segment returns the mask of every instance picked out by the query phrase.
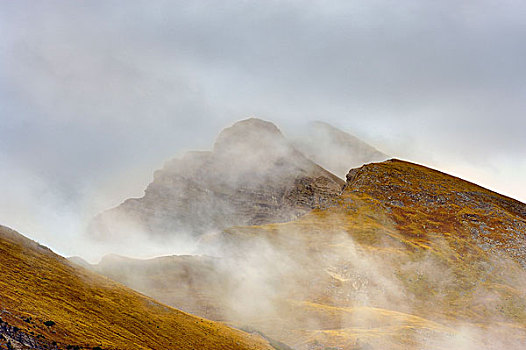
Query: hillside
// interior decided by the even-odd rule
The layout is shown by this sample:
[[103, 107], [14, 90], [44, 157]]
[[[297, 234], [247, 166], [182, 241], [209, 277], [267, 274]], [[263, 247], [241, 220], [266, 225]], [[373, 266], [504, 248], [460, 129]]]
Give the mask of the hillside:
[[[388, 217], [394, 222], [398, 231], [423, 247], [428, 247], [435, 239], [460, 240], [474, 244], [483, 251], [509, 256], [526, 268], [526, 204], [491, 191], [477, 185], [426, 167], [394, 159], [386, 162], [367, 165], [357, 169], [352, 169], [347, 175], [347, 183], [345, 187], [344, 196], [347, 200], [355, 196], [368, 196], [379, 203]], [[457, 257], [469, 252], [457, 251]]]
[[224, 325], [190, 315], [159, 303], [108, 279], [73, 265], [48, 249], [5, 227], [0, 227], [0, 349], [170, 349], [268, 349], [272, 348], [260, 337], [232, 329]]
[[[525, 267], [526, 205], [455, 177], [409, 162], [392, 160], [367, 165], [349, 172], [344, 190], [331, 207], [317, 209], [291, 222], [229, 228], [202, 241], [203, 252], [217, 257], [168, 257], [145, 261], [106, 261], [95, 268], [146, 293], [178, 307], [187, 306], [197, 314], [259, 331], [299, 349], [324, 349], [329, 347], [349, 349], [522, 349], [526, 339], [526, 274]], [[126, 276], [141, 280], [140, 285], [126, 280]], [[131, 275], [127, 275], [124, 266], [128, 266]]]
[[134, 259], [113, 255], [105, 256], [97, 265], [90, 266], [91, 269], [142, 293], [147, 293], [155, 299], [170, 305], [178, 305], [180, 309], [186, 312], [217, 320], [222, 320], [221, 311], [224, 305], [223, 300], [227, 298], [235, 286], [234, 280], [225, 268], [222, 259], [206, 256], [167, 256], [148, 259]]
[[147, 188], [143, 197], [127, 200], [117, 207], [100, 214], [91, 225], [91, 234], [101, 239], [123, 238], [133, 231], [159, 237], [188, 235], [196, 237], [208, 232], [236, 225], [250, 225], [293, 220], [314, 208], [321, 208], [332, 205], [332, 200], [340, 191], [344, 181], [320, 167], [295, 149], [274, 124], [253, 118], [236, 123], [219, 134], [212, 151], [198, 152], [189, 152], [181, 158], [170, 161], [160, 170], [155, 173], [154, 180]]

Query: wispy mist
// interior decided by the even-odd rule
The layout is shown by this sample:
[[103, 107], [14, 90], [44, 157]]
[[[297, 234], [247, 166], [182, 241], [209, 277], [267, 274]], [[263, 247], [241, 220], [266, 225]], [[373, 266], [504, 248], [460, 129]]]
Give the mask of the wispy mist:
[[108, 256], [95, 269], [163, 302], [204, 317], [228, 322], [244, 329], [261, 331], [272, 338], [283, 341], [295, 349], [357, 348], [378, 349], [521, 349], [526, 332], [520, 322], [524, 316], [526, 274], [516, 263], [503, 256], [491, 255], [465, 255], [462, 260], [451, 261], [450, 257], [455, 255], [461, 241], [438, 239], [431, 243], [431, 249], [415, 249], [396, 237], [398, 230], [380, 213], [366, 212], [384, 224], [383, 228], [372, 228], [367, 225], [352, 227], [347, 231], [329, 227], [342, 219], [337, 212], [332, 216], [328, 214], [294, 223], [261, 227], [234, 228], [203, 238], [197, 252], [215, 256], [189, 256], [165, 257], [144, 261]]

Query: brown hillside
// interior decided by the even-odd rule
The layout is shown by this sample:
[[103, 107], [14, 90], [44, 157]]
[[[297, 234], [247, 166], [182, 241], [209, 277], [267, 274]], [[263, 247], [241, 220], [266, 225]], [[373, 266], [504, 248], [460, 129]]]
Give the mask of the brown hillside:
[[73, 265], [47, 248], [27, 239], [14, 231], [0, 226], [0, 349], [53, 349], [169, 349], [270, 349], [269, 345], [258, 336], [253, 336], [217, 323], [190, 315], [159, 303], [108, 279]]
[[[395, 222], [398, 230], [413, 241], [428, 247], [434, 239], [463, 240], [476, 244], [480, 249], [510, 256], [526, 268], [526, 205], [520, 202], [458, 178], [420, 165], [398, 160], [391, 160], [386, 162], [369, 164], [357, 169], [352, 169], [348, 174], [344, 198], [350, 199], [354, 196], [367, 196], [377, 201], [387, 216]], [[456, 257], [462, 257], [463, 251], [459, 250]]]

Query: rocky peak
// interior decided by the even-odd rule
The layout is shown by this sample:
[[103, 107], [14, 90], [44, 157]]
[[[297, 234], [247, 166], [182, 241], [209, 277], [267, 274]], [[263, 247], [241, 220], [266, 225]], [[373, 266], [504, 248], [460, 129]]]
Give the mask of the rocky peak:
[[314, 164], [292, 146], [277, 127], [272, 123], [255, 118], [251, 118], [236, 123], [232, 126], [223, 130], [218, 136], [214, 146], [214, 169], [221, 169], [221, 181], [230, 182], [240, 182], [244, 185], [259, 183], [269, 186], [276, 178], [280, 183], [284, 177], [296, 176], [298, 172], [308, 173], [314, 168]]
[[276, 125], [270, 122], [255, 118], [250, 118], [235, 123], [235, 124], [221, 131], [216, 140], [214, 147], [214, 152], [224, 152], [233, 147], [246, 147], [259, 149], [265, 146], [269, 146], [273, 147], [277, 144], [282, 144], [287, 143], [283, 135]]
[[291, 220], [313, 209], [328, 206], [339, 193], [344, 182], [307, 158], [293, 147], [274, 124], [254, 117], [237, 123], [219, 133], [212, 152], [189, 152], [184, 157], [168, 162], [163, 169], [156, 172], [154, 180], [146, 189], [144, 197], [127, 200], [118, 207], [99, 215], [94, 226], [99, 236], [119, 236], [118, 232], [140, 231], [158, 236], [175, 235], [184, 232], [194, 237], [211, 230], [223, 229], [228, 226], [280, 222]]

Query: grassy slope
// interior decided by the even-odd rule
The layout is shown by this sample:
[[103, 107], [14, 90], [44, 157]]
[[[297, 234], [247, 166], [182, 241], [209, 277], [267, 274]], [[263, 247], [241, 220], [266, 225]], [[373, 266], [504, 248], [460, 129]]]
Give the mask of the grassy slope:
[[[260, 338], [230, 328], [222, 324], [195, 317], [159, 303], [108, 279], [72, 265], [66, 260], [47, 249], [9, 229], [0, 226], [0, 317], [27, 334], [39, 335], [48, 340], [57, 342], [62, 349], [71, 344], [89, 348], [98, 346], [107, 349], [269, 349], [268, 344]], [[43, 325], [46, 320], [57, 323], [50, 327]]]
[[[526, 241], [526, 205], [522, 203], [453, 176], [415, 164], [398, 160], [392, 160], [386, 162], [370, 164], [352, 172], [343, 198], [348, 200], [355, 196], [369, 199], [381, 207], [388, 217], [396, 223], [396, 229], [412, 242], [420, 245], [424, 248], [428, 247], [435, 237], [451, 239], [462, 239], [485, 246], [490, 251], [506, 253], [518, 262], [526, 262], [526, 250], [522, 249]], [[454, 232], [456, 237], [450, 237]]]
[[[382, 294], [382, 288], [374, 288], [375, 277], [368, 279], [369, 305], [379, 307], [370, 309], [376, 320], [385, 319], [378, 314], [379, 308], [385, 308], [386, 313], [407, 312], [426, 319], [425, 325], [411, 316], [401, 323], [390, 316], [390, 322], [364, 327], [370, 331], [363, 335], [363, 330], [350, 327], [341, 322], [335, 326], [331, 320], [340, 319], [349, 312], [346, 299], [336, 297], [338, 289], [345, 291], [357, 274], [337, 275], [338, 266], [348, 266], [339, 261], [327, 270], [337, 282], [331, 293], [321, 293], [310, 297], [317, 299], [319, 329], [328, 327], [330, 331], [313, 330], [305, 333], [317, 339], [322, 335], [323, 342], [338, 346], [350, 339], [367, 338], [370, 343], [380, 346], [379, 338], [389, 338], [388, 345], [395, 349], [397, 344], [403, 348], [410, 347], [412, 337], [423, 330], [442, 333], [441, 338], [454, 336], [457, 328], [473, 327], [483, 334], [493, 330], [519, 342], [526, 338], [526, 276], [521, 266], [526, 256], [525, 248], [526, 224], [525, 205], [521, 203], [470, 183], [428, 168], [402, 161], [389, 161], [382, 163], [367, 165], [355, 173], [341, 197], [339, 206], [322, 211], [314, 211], [294, 222], [251, 228], [238, 228], [226, 233], [231, 241], [252, 236], [265, 236], [274, 245], [293, 251], [301, 239], [311, 254], [322, 251], [327, 256], [340, 256], [345, 261], [347, 239], [341, 237], [342, 233], [351, 239], [359, 257], [368, 261], [370, 269], [381, 268], [380, 282], [393, 283], [403, 291], [403, 296], [385, 294], [394, 300], [373, 297]], [[355, 324], [364, 317], [353, 317], [349, 324]], [[305, 314], [312, 313], [312, 305], [305, 309]], [[444, 341], [443, 345], [446, 349], [450, 343]], [[487, 346], [490, 339], [481, 343]]]
[[[163, 303], [170, 305], [178, 305], [178, 309], [207, 318], [218, 320], [223, 320], [218, 313], [223, 307], [220, 296], [229, 294], [229, 290], [225, 284], [228, 278], [219, 267], [220, 259], [203, 256], [167, 256], [144, 260], [140, 259], [133, 259], [116, 256], [106, 256], [98, 265], [90, 266], [95, 271], [128, 286], [133, 289], [146, 294]], [[213, 290], [214, 298], [208, 297]]]

